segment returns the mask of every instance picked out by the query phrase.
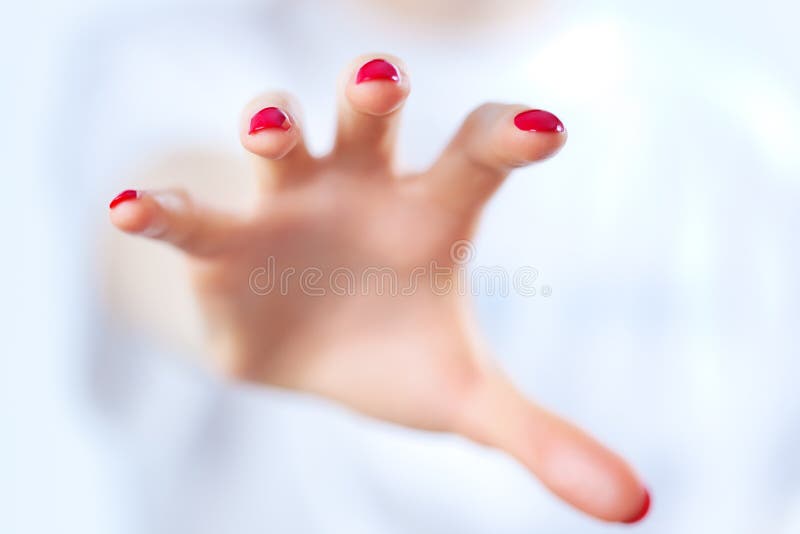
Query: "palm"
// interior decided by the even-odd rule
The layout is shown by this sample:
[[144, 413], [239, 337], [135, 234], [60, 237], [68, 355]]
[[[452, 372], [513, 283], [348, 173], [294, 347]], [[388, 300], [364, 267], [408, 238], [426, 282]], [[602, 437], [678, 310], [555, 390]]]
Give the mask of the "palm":
[[[221, 255], [195, 262], [198, 292], [214, 317], [222, 360], [239, 376], [271, 384], [323, 394], [373, 416], [416, 427], [446, 430], [461, 393], [478, 372], [477, 349], [468, 335], [464, 299], [458, 293], [454, 278], [460, 266], [451, 248], [470, 233], [462, 218], [444, 213], [415, 187], [423, 177], [399, 180], [389, 175], [341, 174], [334, 163], [325, 162], [315, 174], [303, 180], [303, 186], [273, 193], [231, 240], [238, 244]], [[225, 348], [231, 338], [237, 340], [235, 349]]]
[[459, 276], [463, 251], [455, 249], [471, 236], [483, 204], [513, 167], [545, 158], [557, 151], [566, 139], [560, 121], [545, 112], [497, 104], [485, 105], [473, 112], [438, 161], [425, 174], [400, 178], [393, 173], [392, 151], [401, 106], [409, 90], [407, 74], [387, 62], [374, 60], [348, 72], [341, 85], [339, 130], [333, 153], [318, 160], [305, 149], [298, 109], [291, 96], [272, 93], [257, 98], [244, 109], [241, 142], [254, 155], [263, 193], [251, 215], [236, 217], [193, 205], [187, 196], [152, 191], [112, 210], [112, 220], [119, 228], [172, 242], [190, 255], [195, 285], [217, 361], [235, 377], [323, 395], [371, 416], [417, 428], [458, 432], [479, 442], [502, 448], [517, 458], [559, 496], [600, 519], [623, 521], [639, 516], [646, 493], [629, 466], [583, 432], [524, 398], [497, 368], [490, 366], [475, 331]]

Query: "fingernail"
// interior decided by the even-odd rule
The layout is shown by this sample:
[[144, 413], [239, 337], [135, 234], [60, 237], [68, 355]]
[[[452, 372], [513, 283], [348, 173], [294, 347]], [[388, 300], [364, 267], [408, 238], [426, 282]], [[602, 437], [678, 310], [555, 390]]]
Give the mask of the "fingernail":
[[109, 206], [109, 209], [113, 209], [118, 205], [122, 203], [130, 200], [134, 200], [139, 198], [139, 192], [136, 190], [125, 190], [112, 199]]
[[639, 513], [630, 519], [622, 522], [628, 524], [632, 524], [637, 523], [644, 519], [647, 516], [650, 509], [651, 501], [651, 497], [649, 491], [645, 488], [645, 495], [643, 504], [641, 509]]
[[525, 131], [546, 132], [553, 132], [560, 133], [564, 131], [563, 123], [553, 114], [543, 110], [537, 110], [535, 109], [522, 112], [515, 116], [514, 123], [518, 129]]
[[279, 128], [283, 130], [287, 130], [291, 127], [291, 123], [288, 117], [283, 111], [276, 107], [268, 107], [259, 111], [251, 118], [249, 134], [251, 135], [265, 129], [270, 129]]
[[359, 70], [356, 77], [356, 85], [367, 81], [378, 80], [387, 80], [395, 82], [399, 82], [399, 71], [394, 65], [382, 59], [374, 59], [364, 64]]

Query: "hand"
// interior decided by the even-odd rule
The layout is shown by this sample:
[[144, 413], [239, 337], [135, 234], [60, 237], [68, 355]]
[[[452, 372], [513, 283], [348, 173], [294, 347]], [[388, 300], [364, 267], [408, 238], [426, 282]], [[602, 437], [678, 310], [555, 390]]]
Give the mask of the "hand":
[[476, 332], [467, 297], [455, 290], [462, 267], [454, 247], [472, 237], [483, 205], [512, 169], [555, 154], [566, 141], [565, 129], [554, 115], [513, 105], [486, 104], [473, 111], [434, 166], [420, 175], [400, 176], [393, 169], [393, 152], [401, 107], [410, 90], [407, 70], [396, 57], [361, 57], [346, 70], [340, 84], [338, 129], [333, 152], [322, 158], [311, 157], [303, 142], [301, 112], [289, 94], [267, 93], [246, 105], [240, 125], [241, 144], [254, 155], [261, 192], [254, 210], [246, 214], [228, 214], [197, 204], [180, 191], [128, 191], [112, 201], [111, 222], [123, 231], [169, 242], [186, 253], [217, 364], [236, 378], [323, 395], [370, 416], [419, 429], [455, 432], [512, 454], [558, 496], [587, 513], [607, 521], [631, 522], [645, 516], [650, 497], [631, 468], [623, 460], [580, 430], [524, 397], [491, 361]]

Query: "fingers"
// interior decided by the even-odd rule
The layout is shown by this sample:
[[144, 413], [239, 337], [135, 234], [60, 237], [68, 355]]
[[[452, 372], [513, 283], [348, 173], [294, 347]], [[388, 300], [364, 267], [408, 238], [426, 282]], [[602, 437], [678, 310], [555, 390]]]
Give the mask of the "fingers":
[[395, 56], [385, 55], [364, 55], [351, 63], [340, 78], [338, 92], [338, 129], [333, 154], [344, 166], [368, 168], [391, 166], [401, 108], [410, 91], [409, 78], [404, 64]]
[[524, 397], [500, 374], [490, 377], [467, 404], [466, 412], [460, 421], [458, 431], [481, 443], [504, 450], [516, 458], [538, 477], [541, 482], [564, 501], [594, 517], [611, 522], [631, 523], [643, 519], [649, 509], [650, 499], [648, 492], [630, 466], [621, 458], [575, 426], [538, 406]]
[[305, 175], [313, 160], [308, 152], [303, 139], [299, 108], [293, 98], [289, 94], [278, 92], [269, 92], [256, 97], [244, 107], [240, 121], [240, 140], [245, 149], [255, 155], [258, 173], [267, 183], [279, 185], [291, 178], [297, 179]]
[[229, 245], [235, 223], [232, 218], [208, 209], [196, 206], [186, 194], [180, 191], [146, 191], [126, 190], [113, 199], [109, 207], [111, 222], [122, 231], [170, 243], [191, 255], [198, 256], [210, 256], [223, 251]]
[[512, 169], [553, 156], [566, 142], [567, 134], [561, 121], [554, 115], [546, 111], [529, 109], [518, 105], [484, 104], [469, 115], [456, 135], [426, 176], [427, 187], [434, 196], [453, 210], [462, 211], [478, 210], [483, 205]]

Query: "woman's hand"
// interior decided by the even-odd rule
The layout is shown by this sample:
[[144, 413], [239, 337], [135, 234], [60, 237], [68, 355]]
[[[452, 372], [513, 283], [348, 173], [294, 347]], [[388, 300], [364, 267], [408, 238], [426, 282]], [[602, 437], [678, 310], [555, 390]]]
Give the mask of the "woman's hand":
[[503, 449], [520, 461], [557, 495], [587, 513], [607, 521], [632, 522], [645, 516], [650, 497], [630, 466], [585, 433], [522, 396], [500, 370], [492, 365], [478, 336], [463, 289], [461, 247], [473, 235], [482, 207], [512, 169], [555, 154], [567, 139], [562, 125], [554, 115], [513, 105], [485, 104], [472, 113], [433, 167], [421, 174], [401, 177], [393, 169], [393, 154], [401, 107], [410, 91], [408, 72], [396, 57], [361, 57], [344, 72], [339, 91], [339, 124], [334, 150], [323, 158], [312, 158], [303, 142], [301, 113], [290, 95], [266, 93], [246, 105], [240, 127], [241, 144], [255, 156], [261, 195], [252, 214], [226, 214], [194, 203], [187, 194], [175, 191], [128, 191], [113, 200], [110, 218], [120, 230], [168, 242], [183, 250], [191, 263], [194, 285], [204, 312], [211, 345], [219, 366], [236, 378], [323, 395], [373, 417], [416, 428], [459, 433], [478, 442]]

